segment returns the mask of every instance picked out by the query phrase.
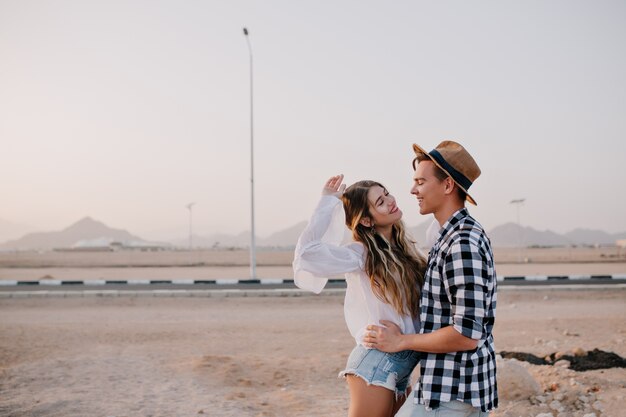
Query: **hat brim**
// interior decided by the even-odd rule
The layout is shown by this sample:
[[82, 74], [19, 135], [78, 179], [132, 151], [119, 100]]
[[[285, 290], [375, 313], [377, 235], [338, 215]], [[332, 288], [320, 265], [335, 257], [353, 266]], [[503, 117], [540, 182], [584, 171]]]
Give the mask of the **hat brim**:
[[477, 203], [464, 187], [460, 185], [448, 171], [444, 168], [424, 149], [417, 144], [413, 144], [413, 149], [416, 155], [417, 156], [422, 155], [426, 156], [430, 160], [445, 173], [452, 178], [456, 185], [464, 191], [466, 195], [466, 200], [477, 207]]

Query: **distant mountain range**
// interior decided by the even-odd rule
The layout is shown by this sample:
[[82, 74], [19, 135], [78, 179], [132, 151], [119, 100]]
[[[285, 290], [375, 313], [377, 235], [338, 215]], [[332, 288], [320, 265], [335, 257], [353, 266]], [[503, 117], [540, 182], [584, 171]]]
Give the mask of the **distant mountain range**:
[[14, 223], [0, 218], [0, 242], [6, 241], [11, 239], [15, 239], [29, 232], [36, 230], [34, 227], [22, 224]]
[[[29, 233], [18, 239], [8, 241], [0, 245], [0, 250], [45, 250], [65, 248], [84, 248], [109, 245], [115, 243], [128, 247], [168, 247], [173, 245], [177, 247], [188, 247], [189, 243], [188, 237], [161, 243], [151, 243], [125, 230], [111, 228], [103, 223], [86, 216], [79, 221], [60, 231], [49, 232]], [[507, 223], [491, 229], [488, 234], [494, 247], [516, 247], [521, 243], [525, 246], [610, 245], [614, 245], [618, 239], [626, 239], [626, 232], [610, 234], [603, 231], [586, 229], [576, 229], [565, 234], [559, 234], [548, 230], [539, 231], [529, 227], [520, 227], [514, 223]], [[243, 232], [236, 235], [218, 234], [207, 236], [193, 236], [192, 247], [213, 248], [250, 247], [250, 232]], [[293, 248], [300, 234], [307, 224], [303, 221], [264, 238], [257, 236], [256, 243], [258, 247], [273, 248]], [[407, 232], [420, 244], [424, 245], [426, 241], [426, 232], [432, 221], [428, 220], [418, 225], [407, 228]], [[346, 239], [350, 238], [346, 229]]]
[[100, 245], [106, 245], [115, 242], [131, 245], [135, 245], [140, 242], [145, 242], [140, 238], [135, 236], [124, 230], [111, 228], [104, 224], [89, 217], [86, 217], [60, 231], [31, 233], [27, 234], [21, 238], [8, 241], [0, 245], [0, 249], [7, 250], [46, 250], [58, 248], [86, 247]]
[[612, 234], [599, 230], [586, 229], [578, 228], [564, 234], [559, 234], [548, 230], [544, 231], [539, 231], [529, 227], [520, 227], [514, 223], [508, 223], [492, 228], [488, 233], [493, 246], [500, 247], [514, 247], [519, 246], [520, 242], [525, 246], [559, 246], [582, 245], [615, 245], [617, 240], [626, 239], [626, 232]]

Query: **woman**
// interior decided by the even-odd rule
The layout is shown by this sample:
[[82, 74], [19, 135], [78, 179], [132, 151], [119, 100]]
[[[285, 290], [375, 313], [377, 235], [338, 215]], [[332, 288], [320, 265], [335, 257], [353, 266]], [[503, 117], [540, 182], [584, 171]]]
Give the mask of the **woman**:
[[[360, 181], [345, 189], [342, 175], [330, 177], [324, 186], [321, 199], [308, 225], [299, 238], [295, 253], [294, 264], [295, 283], [298, 287], [320, 293], [330, 275], [345, 274], [347, 286], [344, 307], [346, 323], [357, 344], [348, 359], [346, 369], [339, 374], [347, 379], [350, 393], [349, 417], [392, 417], [407, 396], [411, 373], [419, 358], [415, 351], [405, 351], [391, 354], [363, 347], [363, 339], [368, 324], [379, 324], [381, 320], [388, 320], [398, 325], [404, 333], [414, 333], [418, 327], [420, 290], [426, 265], [425, 259], [417, 251], [412, 241], [406, 236], [401, 211], [397, 206], [394, 198], [380, 183], [372, 181]], [[340, 245], [344, 229], [343, 224], [338, 228], [334, 218], [341, 213], [340, 207], [342, 202], [345, 215], [345, 223], [352, 233], [353, 243]]]

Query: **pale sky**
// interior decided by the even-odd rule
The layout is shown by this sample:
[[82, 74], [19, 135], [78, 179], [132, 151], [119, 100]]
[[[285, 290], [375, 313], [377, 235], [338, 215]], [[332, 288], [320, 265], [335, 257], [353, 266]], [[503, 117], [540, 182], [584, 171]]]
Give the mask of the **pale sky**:
[[0, 0], [0, 220], [34, 226], [37, 230], [59, 230], [87, 215], [150, 240], [187, 236], [187, 203], [198, 202], [194, 209], [194, 234], [239, 233], [250, 228], [249, 55], [242, 27], [248, 27], [254, 55], [254, 83], [256, 232], [261, 237], [309, 218], [326, 177], [343, 172], [348, 183], [367, 178], [381, 181], [397, 198], [409, 227], [424, 222], [409, 191], [412, 180], [412, 142], [431, 149], [444, 139], [458, 140], [473, 154], [483, 172], [470, 191], [480, 205], [469, 210], [488, 229], [517, 218], [510, 199], [527, 198], [520, 212], [522, 225], [562, 232], [581, 227], [617, 232], [626, 231], [626, 2], [622, 1], [236, 1], [56, 1]]

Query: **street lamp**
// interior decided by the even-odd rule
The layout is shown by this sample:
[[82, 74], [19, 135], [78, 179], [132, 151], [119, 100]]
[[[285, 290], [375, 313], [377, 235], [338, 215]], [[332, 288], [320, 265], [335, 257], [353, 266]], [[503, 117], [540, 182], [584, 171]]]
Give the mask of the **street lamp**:
[[249, 53], [250, 75], [250, 151], [251, 149], [250, 158], [250, 172], [251, 194], [251, 230], [250, 253], [250, 279], [256, 279], [256, 252], [255, 237], [254, 204], [254, 173], [253, 142], [254, 131], [253, 116], [253, 59], [252, 48], [250, 43], [248, 30], [244, 26], [243, 32], [247, 42]]
[[519, 246], [518, 257], [518, 262], [521, 263], [522, 261], [522, 231], [520, 221], [520, 213], [519, 215], [520, 206], [524, 204], [525, 199], [523, 198], [521, 199], [514, 199], [510, 201], [510, 204], [514, 204], [516, 207], [517, 216], [518, 234], [518, 242]]
[[189, 211], [189, 250], [192, 250], [192, 207], [197, 203], [193, 202], [188, 204], [187, 203], [186, 207]]

